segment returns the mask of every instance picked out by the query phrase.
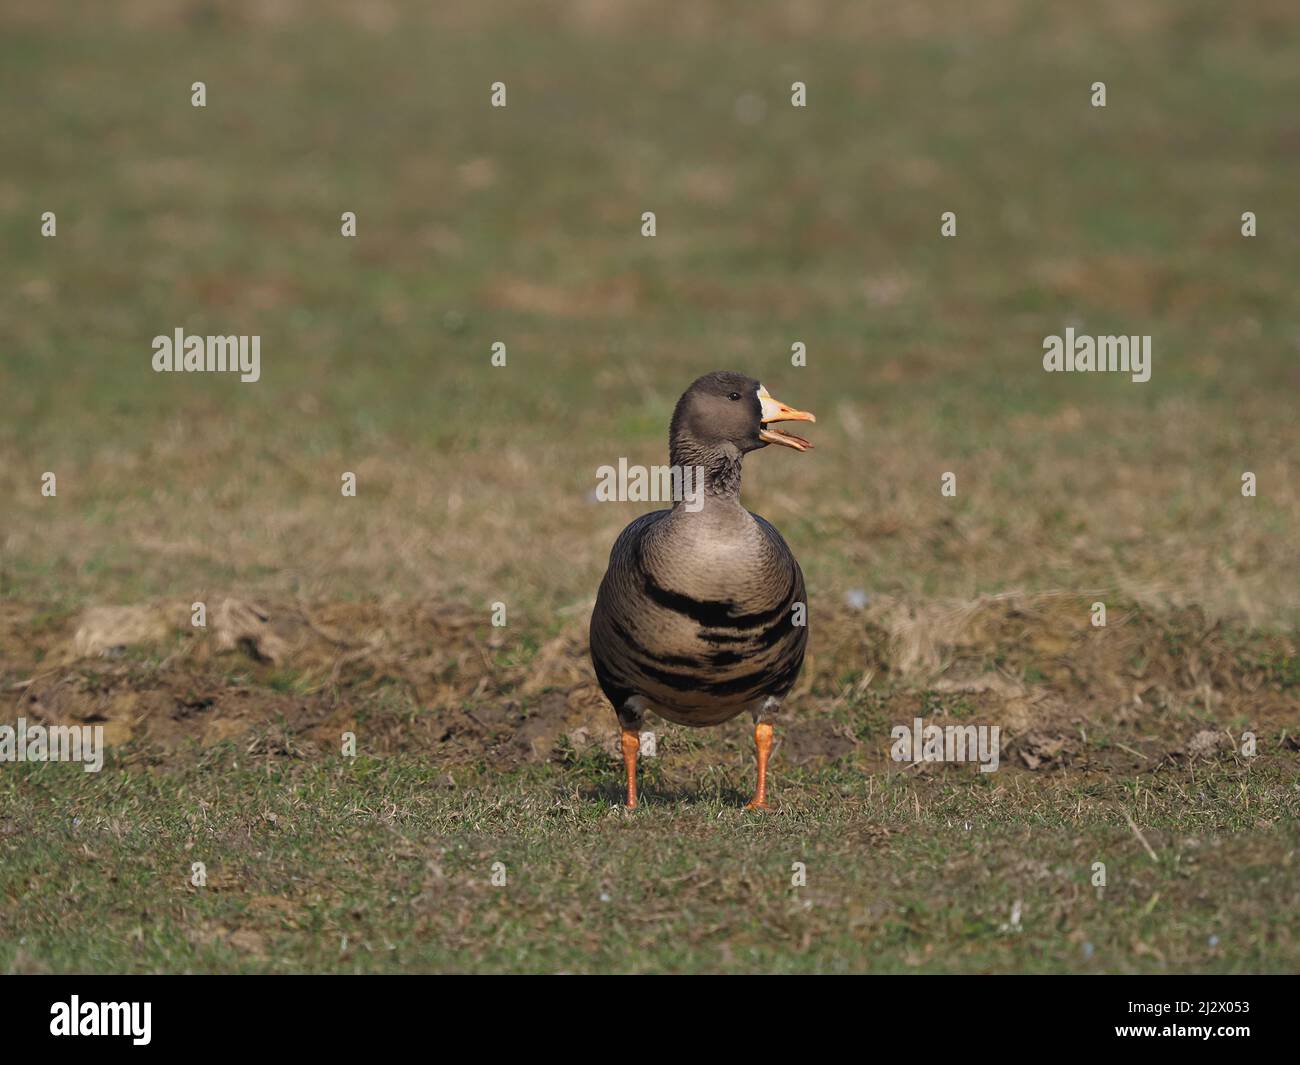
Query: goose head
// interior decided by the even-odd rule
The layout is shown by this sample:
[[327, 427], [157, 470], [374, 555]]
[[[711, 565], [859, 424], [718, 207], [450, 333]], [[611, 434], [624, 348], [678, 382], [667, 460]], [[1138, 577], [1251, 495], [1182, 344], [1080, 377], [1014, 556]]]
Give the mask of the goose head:
[[771, 427], [774, 423], [798, 421], [815, 422], [814, 414], [793, 408], [774, 398], [758, 380], [736, 372], [718, 371], [697, 378], [679, 400], [673, 414], [670, 430], [670, 451], [678, 452], [734, 448], [740, 455], [775, 443], [802, 452], [814, 446], [802, 437]]

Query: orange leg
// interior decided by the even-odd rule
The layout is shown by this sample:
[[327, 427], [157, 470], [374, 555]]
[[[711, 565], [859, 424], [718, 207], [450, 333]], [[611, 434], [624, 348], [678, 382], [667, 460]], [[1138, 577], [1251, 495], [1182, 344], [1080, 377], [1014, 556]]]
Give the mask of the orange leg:
[[636, 771], [639, 748], [639, 731], [624, 728], [621, 735], [621, 747], [626, 770], [627, 782], [627, 791], [626, 808], [635, 809], [638, 803], [637, 796]]
[[755, 727], [755, 740], [757, 751], [757, 788], [754, 798], [746, 805], [745, 809], [769, 809], [766, 799], [766, 785], [767, 765], [773, 742], [773, 725], [766, 723], [757, 723]]

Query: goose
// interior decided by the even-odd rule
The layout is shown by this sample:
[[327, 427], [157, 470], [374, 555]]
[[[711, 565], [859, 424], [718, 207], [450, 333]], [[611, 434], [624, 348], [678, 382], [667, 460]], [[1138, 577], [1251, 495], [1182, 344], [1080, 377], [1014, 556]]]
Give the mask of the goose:
[[589, 623], [590, 649], [597, 680], [619, 719], [629, 810], [637, 807], [636, 773], [642, 723], [648, 710], [671, 722], [694, 727], [716, 726], [747, 710], [754, 720], [758, 786], [746, 809], [768, 810], [766, 782], [776, 714], [801, 671], [807, 639], [804, 577], [795, 557], [774, 525], [743, 508], [739, 499], [743, 455], [775, 443], [802, 452], [813, 447], [806, 439], [769, 426], [776, 422], [815, 421], [814, 415], [777, 402], [758, 380], [737, 372], [715, 371], [696, 379], [676, 403], [669, 430], [670, 463], [682, 486], [701, 476], [704, 491], [676, 493], [673, 507], [640, 515], [616, 538]]

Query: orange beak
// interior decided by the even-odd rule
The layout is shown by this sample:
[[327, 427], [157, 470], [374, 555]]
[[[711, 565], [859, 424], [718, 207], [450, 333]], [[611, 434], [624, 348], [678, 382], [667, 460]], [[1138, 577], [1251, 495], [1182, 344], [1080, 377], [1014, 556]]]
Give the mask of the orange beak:
[[758, 394], [762, 408], [761, 421], [764, 427], [760, 432], [760, 438], [766, 442], [789, 447], [799, 451], [805, 451], [814, 447], [810, 442], [794, 434], [775, 429], [766, 428], [770, 423], [796, 421], [816, 422], [816, 417], [811, 413], [795, 409], [773, 398], [761, 385]]

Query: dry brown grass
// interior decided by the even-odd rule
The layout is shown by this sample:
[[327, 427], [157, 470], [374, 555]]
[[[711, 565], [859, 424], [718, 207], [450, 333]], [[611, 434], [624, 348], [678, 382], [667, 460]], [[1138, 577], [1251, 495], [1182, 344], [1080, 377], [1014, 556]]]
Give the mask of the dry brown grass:
[[[596, 467], [623, 454], [646, 465], [665, 460], [659, 439], [616, 429], [615, 414], [647, 402], [622, 386], [599, 403], [572, 409], [573, 434], [547, 440], [485, 418], [476, 426], [479, 442], [432, 457], [390, 440], [381, 451], [303, 455], [289, 440], [263, 439], [254, 454], [246, 449], [248, 431], [197, 416], [180, 431], [130, 451], [108, 447], [90, 459], [59, 462], [59, 500], [40, 499], [25, 467], [4, 466], [0, 491], [15, 501], [3, 557], [49, 568], [67, 600], [158, 592], [201, 599], [212, 582], [245, 596], [419, 596], [456, 601], [475, 611], [502, 599], [527, 626], [548, 626], [591, 601], [614, 536], [639, 508], [591, 504]], [[820, 411], [816, 451], [806, 456], [757, 454], [747, 463], [747, 503], [782, 528], [804, 564], [815, 611], [841, 598], [849, 587], [916, 598], [970, 599], [1002, 589], [1057, 590], [1164, 606], [1198, 605], [1216, 617], [1242, 617], [1253, 625], [1291, 625], [1297, 606], [1293, 574], [1300, 569], [1300, 505], [1291, 458], [1300, 448], [1290, 427], [1268, 452], [1243, 459], [1258, 476], [1262, 499], [1240, 497], [1238, 425], [1206, 425], [1181, 401], [1160, 405], [1142, 426], [1116, 426], [1110, 436], [1094, 436], [1084, 427], [1102, 412], [1073, 405], [1048, 420], [1027, 414], [1011, 421], [1002, 440], [967, 455], [946, 454], [920, 409], [910, 416], [891, 411], [886, 430], [868, 402], [803, 400], [800, 378], [792, 375], [781, 389]], [[357, 472], [361, 491], [354, 501], [339, 497], [337, 483], [342, 470]], [[939, 498], [939, 473], [958, 472], [958, 499]], [[654, 405], [667, 409], [668, 390], [659, 388]]]
[[[34, 611], [10, 603], [3, 612], [5, 645], [27, 636], [26, 654], [4, 660], [1, 676], [12, 715], [50, 723], [105, 722], [112, 745], [135, 740], [146, 750], [182, 751], [241, 736], [261, 737], [272, 724], [296, 745], [333, 750], [343, 731], [358, 731], [369, 754], [423, 751], [453, 763], [490, 757], [497, 766], [551, 759], [595, 745], [615, 754], [616, 720], [594, 681], [586, 651], [586, 617], [571, 618], [532, 654], [519, 654], [507, 630], [493, 628], [472, 613], [427, 603], [251, 603], [227, 598], [213, 601], [207, 631], [190, 628], [188, 603], [159, 603], [109, 610], [97, 608], [42, 626], [34, 625]], [[971, 602], [919, 604], [881, 597], [862, 611], [835, 609], [814, 620], [813, 652], [788, 705], [782, 735], [796, 760], [851, 756], [877, 766], [887, 762], [888, 724], [936, 716], [1000, 725], [1005, 749], [1028, 769], [1131, 767], [1150, 770], [1207, 754], [1206, 733], [1229, 749], [1250, 728], [1267, 756], [1289, 758], [1300, 733], [1300, 684], [1294, 674], [1295, 640], [1242, 633], [1190, 609], [1162, 615], [1134, 608], [1114, 610], [1105, 629], [1091, 626], [1088, 603], [1071, 595], [995, 595]]]

